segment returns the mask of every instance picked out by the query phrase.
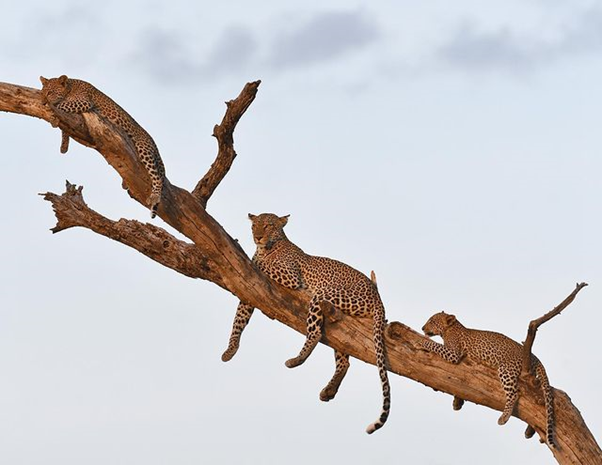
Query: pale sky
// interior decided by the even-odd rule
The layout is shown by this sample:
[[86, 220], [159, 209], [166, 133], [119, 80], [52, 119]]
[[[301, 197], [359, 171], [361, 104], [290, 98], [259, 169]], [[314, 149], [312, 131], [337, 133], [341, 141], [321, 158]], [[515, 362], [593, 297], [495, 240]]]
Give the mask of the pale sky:
[[[552, 385], [567, 392], [598, 440], [602, 437], [602, 416], [599, 332], [602, 306], [601, 134], [599, 128], [602, 99], [602, 6], [593, 1], [437, 1], [141, 2], [16, 1], [2, 6], [0, 80], [39, 88], [38, 76], [54, 77], [63, 74], [90, 81], [126, 108], [155, 138], [172, 183], [191, 189], [215, 158], [212, 126], [222, 119], [225, 101], [235, 97], [248, 80], [263, 79], [257, 98], [235, 131], [238, 159], [208, 205], [209, 212], [252, 254], [254, 250], [247, 213], [291, 214], [287, 236], [309, 253], [337, 258], [367, 273], [375, 269], [388, 317], [419, 329], [433, 312], [453, 312], [466, 326], [502, 332], [521, 342], [529, 321], [557, 305], [581, 280], [590, 284], [566, 311], [540, 329], [533, 349], [546, 367]], [[336, 399], [324, 405], [317, 397], [334, 370], [331, 350], [321, 345], [303, 366], [289, 371], [283, 362], [298, 353], [304, 337], [256, 312], [234, 360], [221, 363], [238, 299], [212, 284], [180, 276], [126, 247], [79, 228], [52, 235], [53, 213], [37, 192], [63, 192], [65, 179], [82, 185], [89, 206], [109, 217], [150, 221], [147, 209], [128, 198], [118, 177], [98, 153], [73, 143], [67, 156], [59, 153], [60, 133], [41, 120], [0, 113], [0, 184], [3, 194], [0, 263], [0, 462], [13, 465], [405, 463], [454, 464], [554, 463], [551, 453], [535, 439], [523, 440], [524, 423], [513, 417], [504, 428], [497, 425], [498, 412], [468, 403], [460, 413], [451, 411], [452, 397], [392, 375], [392, 412], [386, 427], [369, 437], [364, 430], [380, 411], [381, 394], [376, 368], [354, 360]], [[172, 230], [157, 218], [152, 223]]]

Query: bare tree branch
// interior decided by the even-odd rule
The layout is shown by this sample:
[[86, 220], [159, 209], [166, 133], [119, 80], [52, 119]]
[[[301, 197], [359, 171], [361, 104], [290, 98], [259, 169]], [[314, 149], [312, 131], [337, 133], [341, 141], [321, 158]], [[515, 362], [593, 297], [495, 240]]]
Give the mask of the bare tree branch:
[[[192, 194], [166, 181], [158, 215], [166, 222], [191, 240], [192, 244], [181, 243], [164, 231], [151, 225], [125, 220], [113, 222], [92, 211], [84, 202], [80, 190], [71, 185], [61, 197], [48, 193], [44, 196], [53, 203], [57, 216], [56, 231], [76, 226], [84, 227], [123, 243], [185, 275], [211, 280], [262, 312], [300, 332], [305, 333], [309, 297], [305, 292], [286, 289], [269, 280], [255, 269], [242, 249], [203, 208], [202, 199], [206, 201], [228, 169], [215, 167], [215, 176], [209, 173], [205, 176], [216, 180], [206, 182], [207, 188], [197, 186]], [[504, 395], [495, 370], [479, 364], [451, 364], [434, 355], [416, 348], [424, 337], [401, 323], [394, 322], [389, 325], [386, 339], [388, 363], [390, 371], [466, 400], [498, 410], [504, 407]], [[120, 174], [134, 199], [143, 204], [150, 190], [150, 181], [128, 139], [93, 113], [81, 115], [55, 115], [42, 105], [37, 90], [0, 83], [0, 111], [9, 111], [42, 118], [62, 128], [77, 141], [95, 148]], [[559, 447], [552, 452], [560, 464], [586, 464], [599, 463], [602, 452], [578, 411], [564, 392], [555, 388], [556, 434]], [[375, 363], [371, 322], [335, 313], [328, 318], [322, 343], [371, 364]], [[521, 395], [515, 415], [533, 426], [540, 435], [544, 435], [546, 415], [540, 390], [527, 383], [521, 383]], [[393, 411], [402, 415], [404, 406], [411, 401], [400, 393]], [[221, 123], [233, 131], [237, 119], [232, 123]], [[252, 100], [235, 113], [242, 115]], [[197, 277], [192, 269], [198, 262], [200, 270]], [[192, 255], [192, 262], [185, 262], [183, 255]], [[165, 239], [172, 245], [163, 248]], [[196, 249], [197, 256], [191, 253], [192, 248]]]
[[260, 80], [247, 83], [237, 98], [226, 102], [227, 110], [220, 125], [215, 125], [213, 135], [218, 140], [218, 154], [216, 159], [209, 170], [192, 191], [192, 195], [197, 198], [203, 207], [205, 207], [209, 199], [219, 184], [228, 172], [236, 156], [236, 153], [233, 146], [233, 132], [239, 120], [254, 100], [261, 81]]
[[60, 195], [48, 192], [42, 195], [44, 199], [50, 201], [57, 219], [57, 225], [50, 230], [55, 233], [74, 227], [82, 227], [90, 230], [133, 248], [155, 261], [188, 277], [209, 280], [223, 287], [220, 275], [214, 272], [215, 266], [194, 244], [187, 243], [176, 238], [163, 229], [148, 223], [144, 224], [134, 220], [126, 220], [112, 221], [89, 208], [82, 196], [83, 186], [78, 187], [66, 181], [66, 192]]
[[557, 306], [555, 308], [539, 318], [530, 322], [528, 329], [527, 337], [523, 346], [523, 352], [522, 375], [526, 375], [530, 372], [531, 363], [532, 347], [538, 328], [543, 324], [562, 312], [567, 307], [572, 303], [579, 291], [588, 285], [587, 283], [577, 283], [574, 291]]

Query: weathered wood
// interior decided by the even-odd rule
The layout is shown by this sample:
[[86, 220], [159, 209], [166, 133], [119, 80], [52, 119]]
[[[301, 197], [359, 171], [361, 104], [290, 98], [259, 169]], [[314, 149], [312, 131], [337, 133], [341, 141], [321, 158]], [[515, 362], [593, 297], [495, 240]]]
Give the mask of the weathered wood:
[[74, 227], [83, 227], [135, 249], [155, 261], [188, 277], [209, 280], [223, 287], [220, 275], [215, 272], [214, 264], [194, 245], [178, 239], [163, 229], [148, 223], [144, 224], [134, 220], [121, 219], [117, 221], [110, 220], [89, 208], [83, 198], [83, 186], [78, 187], [66, 181], [66, 192], [61, 195], [48, 192], [42, 195], [44, 199], [50, 201], [57, 219], [57, 225], [50, 230], [55, 233]]
[[216, 159], [208, 171], [198, 183], [192, 193], [199, 201], [203, 207], [206, 207], [208, 201], [216, 188], [228, 172], [236, 156], [233, 144], [234, 143], [233, 134], [237, 123], [256, 97], [256, 94], [261, 81], [259, 80], [246, 84], [237, 98], [233, 100], [226, 102], [227, 108], [226, 112], [220, 124], [214, 126], [213, 135], [218, 140], [218, 153]]
[[[204, 209], [198, 185], [194, 195], [166, 181], [158, 215], [169, 224], [191, 240], [192, 244], [179, 241], [155, 226], [123, 220], [112, 222], [85, 206], [80, 191], [73, 186], [62, 196], [48, 193], [44, 196], [52, 202], [57, 214], [57, 230], [75, 226], [85, 227], [136, 249], [153, 259], [187, 276], [210, 280], [231, 292], [240, 299], [258, 308], [266, 315], [304, 333], [309, 297], [305, 292], [286, 289], [270, 281], [255, 269], [242, 249]], [[418, 349], [418, 342], [424, 337], [401, 323], [394, 322], [389, 325], [386, 339], [389, 369], [396, 374], [410, 378], [434, 389], [449, 393], [459, 398], [502, 411], [504, 396], [495, 370], [482, 365], [464, 361], [457, 365], [446, 362], [437, 356]], [[150, 180], [128, 139], [93, 113], [81, 115], [55, 115], [40, 103], [39, 91], [0, 82], [0, 110], [42, 118], [66, 130], [74, 140], [95, 148], [122, 177], [132, 197], [143, 205], [150, 191]], [[552, 452], [559, 464], [602, 464], [602, 452], [578, 411], [564, 392], [555, 388], [556, 432], [559, 447]], [[327, 320], [323, 343], [368, 363], [375, 364], [371, 322], [340, 314]], [[543, 436], [545, 429], [545, 410], [540, 390], [531, 384], [531, 377], [521, 384], [521, 395], [515, 415], [530, 424]], [[411, 401], [400, 392], [395, 397], [392, 414], [403, 414], [404, 405]], [[161, 240], [166, 240], [174, 246], [160, 248]], [[199, 266], [198, 274], [190, 270], [197, 262]], [[189, 261], [183, 260], [184, 253], [191, 255]], [[190, 254], [191, 248], [197, 249], [198, 255]]]

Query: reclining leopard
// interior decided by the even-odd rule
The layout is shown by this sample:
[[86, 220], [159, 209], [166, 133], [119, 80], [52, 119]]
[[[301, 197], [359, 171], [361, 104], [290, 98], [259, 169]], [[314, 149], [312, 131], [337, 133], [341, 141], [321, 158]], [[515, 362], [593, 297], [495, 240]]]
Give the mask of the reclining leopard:
[[[283, 230], [288, 221], [288, 216], [279, 217], [275, 214], [266, 213], [258, 215], [249, 214], [254, 240], [257, 246], [253, 261], [257, 267], [269, 277], [284, 286], [293, 289], [307, 289], [312, 295], [307, 322], [307, 337], [305, 343], [298, 356], [287, 361], [286, 366], [290, 368], [295, 367], [303, 363], [317, 345], [322, 335], [323, 317], [320, 302], [327, 302], [344, 313], [356, 317], [371, 317], [373, 321], [373, 337], [383, 396], [383, 406], [378, 420], [368, 426], [366, 430], [369, 435], [383, 426], [389, 416], [390, 404], [390, 387], [385, 362], [384, 330], [385, 326], [385, 311], [376, 286], [375, 277], [371, 280], [360, 272], [345, 264], [329, 258], [313, 256], [305, 253], [288, 239]], [[229, 361], [238, 350], [241, 335], [253, 313], [253, 307], [240, 301], [236, 314], [228, 347], [222, 356], [223, 361]], [[332, 378], [320, 395], [321, 400], [328, 401], [334, 397], [349, 366], [349, 356], [335, 350], [336, 369]]]
[[[483, 362], [487, 365], [498, 370], [498, 375], [506, 397], [506, 402], [502, 414], [498, 420], [498, 424], [502, 425], [506, 423], [512, 414], [518, 398], [518, 382], [522, 367], [522, 345], [500, 333], [466, 328], [452, 315], [441, 312], [432, 316], [427, 322], [422, 329], [427, 336], [441, 336], [445, 343], [443, 344], [428, 340], [422, 343], [422, 347], [427, 350], [436, 353], [449, 362], [458, 363], [464, 355]], [[531, 371], [534, 371], [541, 384], [544, 398], [547, 416], [546, 437], [547, 444], [552, 448], [556, 447], [554, 435], [554, 416], [553, 395], [545, 369], [537, 357], [531, 355]], [[529, 425], [525, 434], [527, 438], [533, 435], [533, 428]], [[461, 403], [454, 397], [454, 408], [461, 407]]]
[[[152, 190], [147, 202], [153, 219], [156, 215], [156, 211], [161, 200], [165, 171], [164, 166], [157, 147], [153, 139], [128, 113], [109, 97], [87, 82], [62, 75], [57, 78], [47, 79], [41, 76], [42, 88], [42, 100], [55, 108], [68, 113], [78, 113], [94, 112], [124, 131], [132, 141], [140, 160], [149, 174], [152, 184]], [[64, 131], [62, 135], [61, 152], [65, 153], [68, 149], [69, 137]]]

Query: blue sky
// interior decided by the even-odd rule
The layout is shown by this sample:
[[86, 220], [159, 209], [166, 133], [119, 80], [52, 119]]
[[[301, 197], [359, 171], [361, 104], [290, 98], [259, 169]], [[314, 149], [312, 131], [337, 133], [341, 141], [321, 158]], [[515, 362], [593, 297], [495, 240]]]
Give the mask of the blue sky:
[[[418, 328], [437, 310], [452, 312], [468, 326], [499, 331], [522, 341], [529, 321], [558, 304], [579, 280], [591, 283], [566, 312], [541, 328], [534, 349], [546, 367], [552, 384], [568, 393], [598, 440], [602, 431], [602, 407], [596, 399], [602, 385], [597, 337], [583, 329], [600, 327], [602, 299], [601, 138], [598, 121], [602, 102], [602, 7], [590, 1], [420, 2], [202, 2], [56, 2], [24, 1], [5, 9], [0, 39], [0, 80], [39, 88], [38, 76], [67, 75], [88, 80], [117, 100], [155, 137], [172, 183], [191, 189], [216, 156], [212, 128], [247, 80], [263, 79], [259, 94], [235, 133], [238, 159], [208, 205], [209, 212], [252, 254], [253, 248], [247, 212], [291, 214], [287, 235], [307, 252], [337, 258], [367, 273], [374, 268], [389, 318]], [[553, 463], [547, 447], [522, 439], [523, 424], [515, 418], [502, 428], [495, 423], [499, 413], [469, 404], [453, 413], [450, 397], [394, 376], [392, 413], [387, 426], [371, 437], [363, 432], [381, 406], [377, 369], [355, 361], [335, 401], [323, 405], [317, 395], [333, 371], [331, 350], [320, 346], [304, 366], [288, 371], [283, 362], [298, 352], [304, 337], [257, 314], [245, 334], [239, 354], [226, 365], [220, 361], [238, 300], [210, 283], [190, 280], [163, 268], [134, 251], [82, 229], [52, 235], [53, 214], [37, 192], [63, 192], [65, 179], [83, 185], [87, 204], [108, 217], [149, 221], [147, 209], [129, 200], [118, 177], [97, 153], [73, 143], [67, 156], [59, 154], [60, 134], [44, 122], [0, 113], [0, 184], [4, 195], [0, 283], [0, 367], [4, 381], [0, 383], [0, 461], [13, 464], [103, 464], [276, 463], [398, 461], [402, 447], [406, 463]]]

